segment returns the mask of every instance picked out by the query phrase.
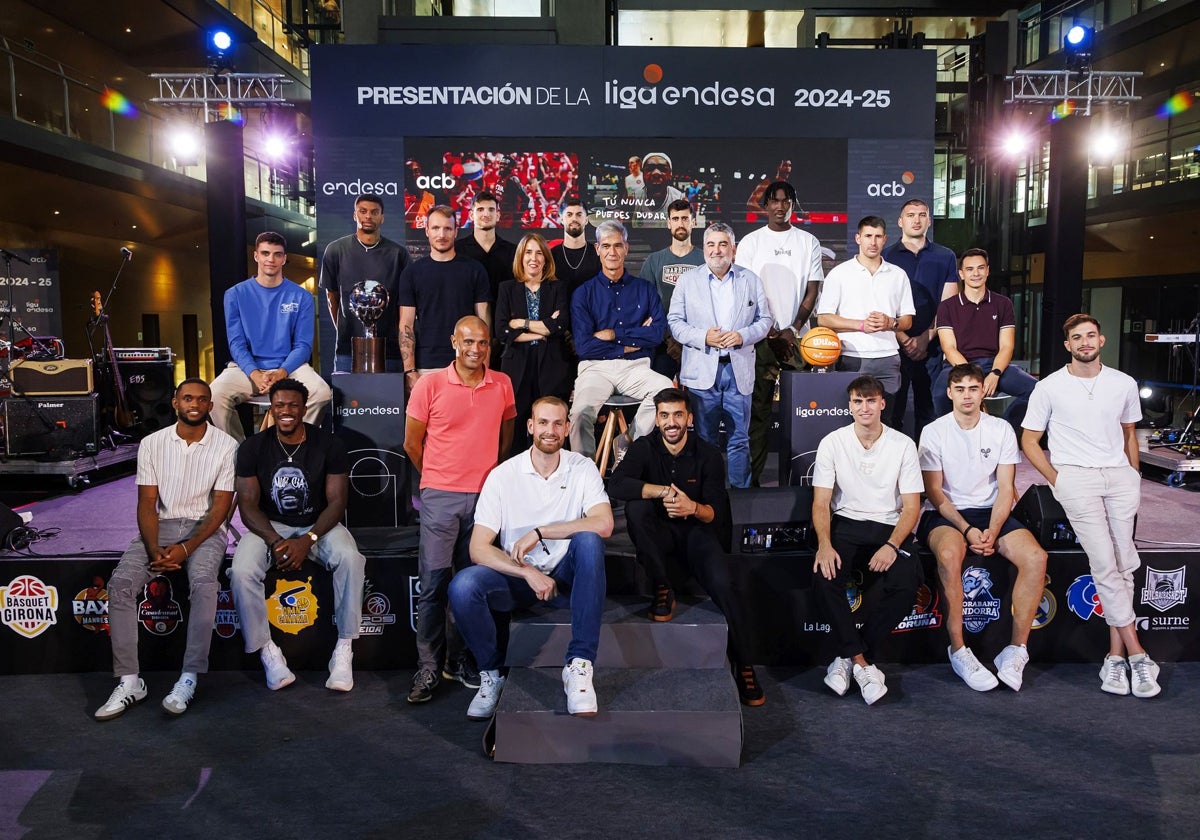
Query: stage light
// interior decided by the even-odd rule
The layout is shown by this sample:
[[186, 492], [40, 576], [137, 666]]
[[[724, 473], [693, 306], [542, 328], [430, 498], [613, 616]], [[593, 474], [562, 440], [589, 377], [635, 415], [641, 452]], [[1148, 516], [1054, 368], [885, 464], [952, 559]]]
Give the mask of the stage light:
[[201, 140], [193, 130], [186, 128], [178, 128], [170, 135], [170, 147], [177, 164], [181, 166], [193, 166], [198, 164], [201, 150]]
[[1153, 389], [1148, 386], [1144, 386], [1139, 390], [1139, 395], [1141, 399], [1146, 400], [1150, 399], [1153, 395]]
[[1084, 27], [1080, 25], [1074, 25], [1068, 31], [1066, 37], [1067, 44], [1073, 47], [1078, 47], [1083, 43], [1089, 31]]
[[279, 159], [285, 156], [288, 150], [290, 144], [286, 139], [278, 135], [273, 134], [265, 137], [263, 144], [263, 150], [267, 157], [274, 159]]
[[220, 28], [207, 31], [206, 37], [206, 59], [208, 68], [214, 75], [233, 69], [232, 58], [230, 54], [235, 44], [234, 39], [229, 31]]
[[1063, 48], [1067, 58], [1067, 63], [1072, 69], [1083, 70], [1090, 66], [1092, 58], [1095, 32], [1093, 28], [1077, 24], [1069, 28], [1063, 40]]
[[1012, 157], [1018, 157], [1024, 154], [1029, 145], [1029, 138], [1025, 133], [1017, 131], [1012, 131], [1003, 138], [1001, 147], [1005, 155]]
[[1108, 162], [1113, 160], [1122, 147], [1121, 139], [1114, 133], [1110, 131], [1102, 131], [1092, 137], [1090, 145], [1092, 157], [1101, 162]]

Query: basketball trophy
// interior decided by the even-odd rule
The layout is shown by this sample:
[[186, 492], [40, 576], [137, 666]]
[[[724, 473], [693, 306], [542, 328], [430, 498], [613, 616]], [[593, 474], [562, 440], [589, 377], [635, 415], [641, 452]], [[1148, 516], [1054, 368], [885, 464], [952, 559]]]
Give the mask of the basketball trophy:
[[352, 289], [349, 299], [350, 307], [354, 315], [362, 322], [365, 336], [352, 338], [352, 373], [385, 373], [385, 339], [377, 337], [375, 326], [387, 307], [389, 299], [388, 291], [381, 283], [371, 280], [358, 282]]

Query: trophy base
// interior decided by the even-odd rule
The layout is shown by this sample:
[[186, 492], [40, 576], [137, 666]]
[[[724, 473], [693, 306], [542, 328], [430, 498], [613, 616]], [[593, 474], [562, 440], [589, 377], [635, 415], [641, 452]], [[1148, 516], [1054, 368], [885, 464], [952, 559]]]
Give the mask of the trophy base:
[[386, 373], [385, 351], [386, 345], [384, 339], [376, 338], [352, 337], [352, 373]]

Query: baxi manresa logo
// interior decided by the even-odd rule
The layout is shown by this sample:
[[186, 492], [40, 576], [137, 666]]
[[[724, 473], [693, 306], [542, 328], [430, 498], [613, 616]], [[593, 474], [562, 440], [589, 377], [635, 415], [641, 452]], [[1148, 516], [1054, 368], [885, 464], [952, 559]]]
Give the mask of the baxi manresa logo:
[[73, 617], [80, 626], [94, 633], [109, 633], [109, 606], [108, 595], [104, 578], [97, 575], [92, 578], [91, 584], [78, 592], [71, 603]]
[[968, 567], [962, 574], [963, 596], [963, 625], [968, 632], [978, 633], [988, 624], [999, 619], [1001, 601], [991, 593], [992, 582], [988, 570], [978, 567]]
[[57, 622], [58, 593], [56, 588], [31, 575], [20, 575], [12, 580], [7, 587], [0, 587], [0, 621], [25, 638], [35, 638]]
[[1162, 571], [1147, 567], [1145, 583], [1142, 590], [1141, 603], [1146, 604], [1162, 612], [1185, 603], [1187, 595], [1187, 589], [1185, 584], [1186, 566], [1170, 571]]
[[1067, 589], [1067, 602], [1070, 611], [1080, 618], [1086, 621], [1094, 615], [1103, 618], [1104, 612], [1091, 574], [1085, 574], [1077, 577]]

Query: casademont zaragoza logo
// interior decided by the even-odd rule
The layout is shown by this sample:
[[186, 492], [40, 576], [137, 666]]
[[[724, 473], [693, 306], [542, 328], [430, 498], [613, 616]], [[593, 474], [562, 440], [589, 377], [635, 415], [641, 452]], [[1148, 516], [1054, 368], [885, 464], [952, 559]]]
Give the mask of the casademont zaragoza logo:
[[29, 575], [22, 575], [13, 579], [7, 587], [0, 588], [0, 622], [21, 635], [30, 638], [35, 638], [57, 622], [58, 593], [56, 587], [48, 585], [36, 577]]

